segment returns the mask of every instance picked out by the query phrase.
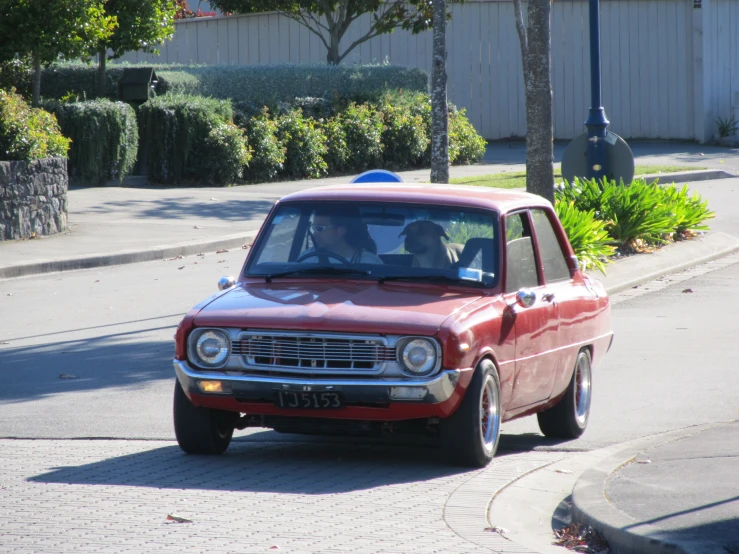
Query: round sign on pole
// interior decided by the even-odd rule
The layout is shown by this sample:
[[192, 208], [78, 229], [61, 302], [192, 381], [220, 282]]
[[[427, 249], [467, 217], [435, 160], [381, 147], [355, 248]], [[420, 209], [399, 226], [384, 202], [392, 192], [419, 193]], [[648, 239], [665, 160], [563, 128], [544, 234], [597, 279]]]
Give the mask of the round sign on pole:
[[[604, 139], [606, 146], [606, 153], [607, 159], [605, 176], [610, 180], [621, 181], [625, 184], [630, 184], [633, 179], [635, 167], [633, 154], [627, 143], [619, 136], [609, 131]], [[587, 179], [589, 174], [588, 167], [588, 133], [583, 133], [571, 141], [564, 152], [561, 167], [562, 176], [565, 181], [571, 182], [577, 177]]]
[[380, 169], [376, 170], [370, 170], [366, 171], [352, 179], [350, 183], [381, 183], [404, 182], [402, 178], [396, 173], [385, 170]]

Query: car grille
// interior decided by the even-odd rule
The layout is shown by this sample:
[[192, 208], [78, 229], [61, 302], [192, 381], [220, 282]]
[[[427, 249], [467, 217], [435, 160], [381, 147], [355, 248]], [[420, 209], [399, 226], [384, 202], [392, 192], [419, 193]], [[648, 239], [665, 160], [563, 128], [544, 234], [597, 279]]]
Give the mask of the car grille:
[[380, 370], [385, 363], [397, 360], [395, 348], [386, 346], [383, 340], [379, 338], [350, 337], [310, 335], [311, 336], [254, 333], [241, 335], [232, 345], [232, 354], [242, 356], [247, 365], [267, 369], [274, 369], [278, 368], [296, 370], [302, 373], [325, 372], [357, 372], [372, 373]]

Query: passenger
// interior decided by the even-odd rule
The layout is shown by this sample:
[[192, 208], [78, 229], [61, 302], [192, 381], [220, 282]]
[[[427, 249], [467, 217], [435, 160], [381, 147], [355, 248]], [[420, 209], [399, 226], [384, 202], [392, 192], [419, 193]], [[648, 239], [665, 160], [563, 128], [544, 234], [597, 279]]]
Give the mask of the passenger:
[[[326, 207], [317, 209], [314, 215], [310, 230], [317, 258], [321, 259], [321, 251], [335, 254], [350, 263], [383, 264], [382, 260], [376, 255], [377, 248], [367, 229], [367, 225], [362, 221], [359, 212], [345, 207], [339, 208]], [[312, 262], [315, 258], [310, 256], [304, 259]], [[333, 263], [337, 260], [328, 256], [328, 261]]]
[[452, 243], [444, 243], [442, 239], [450, 240], [442, 226], [430, 220], [417, 220], [407, 225], [399, 236], [405, 236], [405, 250], [413, 255], [412, 267], [444, 269], [449, 269], [458, 261], [464, 245]]

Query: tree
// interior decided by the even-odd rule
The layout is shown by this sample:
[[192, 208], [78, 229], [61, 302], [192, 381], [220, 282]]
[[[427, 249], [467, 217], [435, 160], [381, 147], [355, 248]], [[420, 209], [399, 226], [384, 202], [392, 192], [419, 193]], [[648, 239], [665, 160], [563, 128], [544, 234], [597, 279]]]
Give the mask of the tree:
[[[97, 81], [97, 96], [105, 96], [105, 75], [107, 59], [115, 59], [130, 51], [141, 51], [153, 53], [158, 53], [156, 46], [162, 43], [167, 39], [171, 39], [174, 33], [174, 21], [177, 8], [174, 0], [104, 0], [104, 7], [106, 15], [115, 17], [119, 25], [110, 36], [99, 41], [96, 46], [99, 61]], [[108, 50], [113, 51], [109, 56]]]
[[105, 15], [102, 0], [0, 0], [0, 35], [3, 39], [3, 45], [0, 54], [7, 58], [17, 55], [31, 55], [34, 64], [33, 103], [36, 107], [40, 101], [41, 67], [55, 61], [61, 56], [70, 59], [78, 58], [88, 54], [93, 46], [111, 34], [117, 23], [115, 17]]
[[[379, 35], [389, 33], [398, 28], [408, 30], [415, 34], [427, 30], [431, 27], [433, 14], [432, 0], [210, 0], [211, 6], [225, 12], [240, 13], [256, 13], [268, 11], [277, 11], [303, 25], [320, 38], [327, 50], [327, 63], [337, 65], [357, 46]], [[365, 14], [372, 14], [372, 23], [369, 30], [342, 51], [339, 44], [352, 23]]]
[[433, 15], [434, 19], [432, 81], [431, 87], [432, 121], [431, 170], [430, 179], [432, 183], [449, 183], [448, 120], [447, 85], [446, 58], [446, 19], [444, 15], [446, 11], [446, 0], [433, 0]]
[[514, 0], [514, 9], [522, 56], [525, 90], [526, 112], [526, 190], [554, 202], [553, 148], [553, 107], [551, 77], [551, 0], [528, 0], [527, 13], [528, 22], [525, 26], [521, 6], [521, 0]]

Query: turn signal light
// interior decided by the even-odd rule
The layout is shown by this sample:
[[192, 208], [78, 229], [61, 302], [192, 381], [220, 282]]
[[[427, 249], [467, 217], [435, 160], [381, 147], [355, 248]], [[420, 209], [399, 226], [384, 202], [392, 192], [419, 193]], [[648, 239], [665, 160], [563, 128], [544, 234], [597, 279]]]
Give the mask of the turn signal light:
[[219, 393], [223, 392], [223, 387], [221, 381], [198, 381], [198, 386], [202, 392], [211, 393]]

